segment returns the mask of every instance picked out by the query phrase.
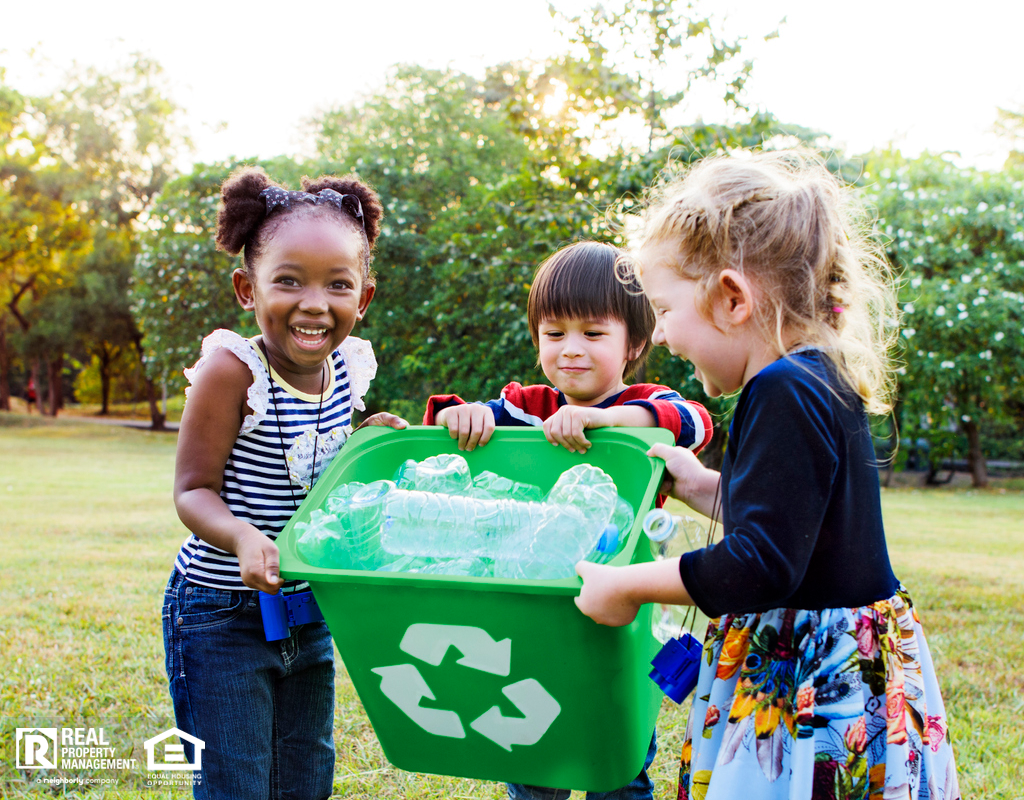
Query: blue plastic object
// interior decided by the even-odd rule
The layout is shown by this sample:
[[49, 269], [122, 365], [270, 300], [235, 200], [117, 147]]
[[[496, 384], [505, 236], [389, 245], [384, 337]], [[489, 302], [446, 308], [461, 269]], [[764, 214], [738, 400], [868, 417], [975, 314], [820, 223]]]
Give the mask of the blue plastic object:
[[616, 552], [618, 548], [620, 539], [618, 527], [613, 524], [609, 524], [604, 530], [597, 545], [597, 550], [602, 553], [607, 554]]
[[650, 677], [673, 702], [680, 703], [687, 697], [697, 684], [702, 648], [701, 643], [689, 633], [684, 633], [680, 639], [671, 639], [662, 647], [651, 663], [654, 668], [650, 673]]
[[297, 625], [323, 620], [323, 616], [311, 591], [299, 592], [283, 596], [280, 592], [272, 595], [260, 591], [259, 596], [266, 641], [276, 641], [290, 637], [289, 629]]

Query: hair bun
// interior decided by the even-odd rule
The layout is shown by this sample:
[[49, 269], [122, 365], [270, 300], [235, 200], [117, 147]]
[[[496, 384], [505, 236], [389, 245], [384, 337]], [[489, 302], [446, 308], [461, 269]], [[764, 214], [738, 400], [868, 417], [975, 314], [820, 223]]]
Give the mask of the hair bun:
[[238, 255], [266, 217], [266, 204], [259, 194], [268, 187], [276, 185], [261, 167], [245, 167], [237, 170], [221, 185], [221, 204], [218, 212], [216, 241], [218, 248], [232, 255]]
[[304, 191], [315, 194], [324, 189], [329, 188], [341, 194], [349, 194], [358, 197], [361, 205], [364, 217], [363, 222], [367, 239], [372, 250], [380, 231], [380, 224], [383, 214], [383, 207], [377, 194], [372, 188], [352, 175], [347, 175], [342, 177], [332, 176], [321, 176], [315, 179], [303, 177], [301, 183]]

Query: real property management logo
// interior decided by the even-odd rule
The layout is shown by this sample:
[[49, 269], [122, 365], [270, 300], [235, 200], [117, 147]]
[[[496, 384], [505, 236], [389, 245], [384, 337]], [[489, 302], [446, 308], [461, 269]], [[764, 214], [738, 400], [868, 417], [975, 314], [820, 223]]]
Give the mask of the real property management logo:
[[25, 770], [38, 769], [133, 769], [138, 761], [132, 758], [116, 758], [116, 749], [110, 743], [103, 728], [66, 728], [32, 727], [16, 729], [16, 768]]

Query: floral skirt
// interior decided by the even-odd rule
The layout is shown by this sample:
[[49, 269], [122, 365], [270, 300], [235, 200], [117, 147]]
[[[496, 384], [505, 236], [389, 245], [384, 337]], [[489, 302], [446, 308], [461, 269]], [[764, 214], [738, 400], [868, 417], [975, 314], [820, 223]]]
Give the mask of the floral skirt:
[[956, 800], [960, 794], [945, 712], [927, 645], [909, 595], [902, 588], [890, 599], [854, 609], [797, 610], [780, 609], [754, 614], [727, 616], [711, 621], [705, 641], [701, 669], [683, 746], [678, 797], [682, 800], [750, 800], [785, 798], [789, 800], [837, 800], [864, 799]]

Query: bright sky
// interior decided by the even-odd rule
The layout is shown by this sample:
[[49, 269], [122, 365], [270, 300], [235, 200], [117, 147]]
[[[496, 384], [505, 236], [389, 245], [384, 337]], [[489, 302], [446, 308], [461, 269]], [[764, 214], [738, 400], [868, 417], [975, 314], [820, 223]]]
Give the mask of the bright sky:
[[[138, 50], [164, 65], [176, 102], [185, 107], [199, 160], [295, 153], [303, 148], [301, 122], [321, 110], [352, 99], [361, 91], [383, 82], [388, 65], [404, 61], [433, 66], [450, 65], [479, 75], [487, 65], [527, 57], [540, 58], [566, 49], [547, 12], [547, 0], [444, 0], [435, 4], [414, 0], [304, 0], [271, 4], [186, 0], [159, 4], [125, 0], [94, 0], [90, 3], [53, 0], [40, 6], [29, 2], [6, 2], [0, 21], [0, 66], [8, 67], [8, 81], [24, 92], [43, 92], [57, 85], [59, 73], [73, 61], [105, 67]], [[895, 141], [906, 152], [959, 150], [966, 164], [998, 169], [1008, 145], [990, 134], [998, 106], [1024, 109], [1024, 71], [1019, 64], [1019, 38], [1024, 27], [1024, 4], [993, 0], [954, 4], [948, 0], [845, 0], [717, 0], [708, 6], [751, 39], [746, 54], [757, 59], [747, 101], [773, 112], [779, 119], [826, 131], [851, 154]], [[42, 75], [24, 55], [32, 48], [52, 66]], [[555, 4], [570, 12], [593, 4], [587, 0], [563, 0]], [[779, 38], [765, 44], [759, 40], [785, 16]], [[716, 111], [709, 106], [704, 119], [715, 122]]]

